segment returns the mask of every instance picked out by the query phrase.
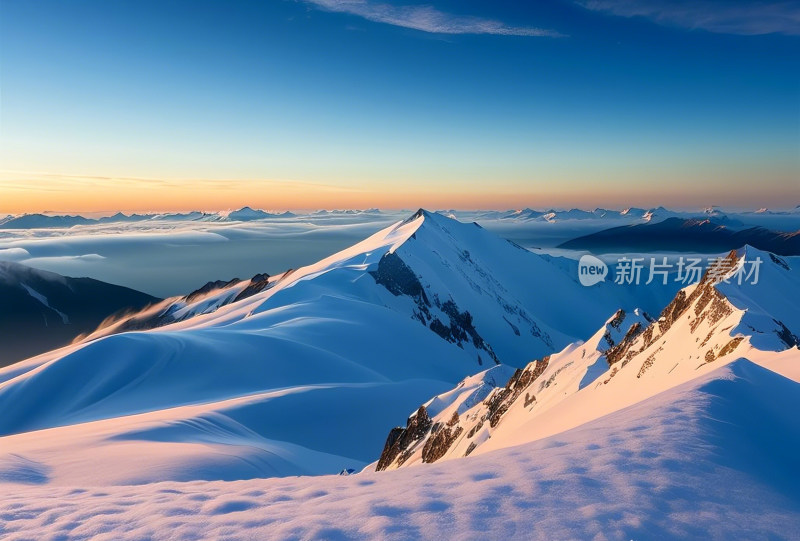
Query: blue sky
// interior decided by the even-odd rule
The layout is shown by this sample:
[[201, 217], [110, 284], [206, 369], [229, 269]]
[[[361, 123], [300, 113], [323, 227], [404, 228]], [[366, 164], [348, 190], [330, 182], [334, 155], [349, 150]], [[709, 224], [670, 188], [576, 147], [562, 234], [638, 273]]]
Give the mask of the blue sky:
[[249, 205], [273, 208], [450, 206], [461, 207], [673, 205], [795, 206], [800, 196], [800, 2], [564, 0], [529, 2], [319, 0], [231, 1], [3, 1], [1, 5], [0, 211], [216, 208]]

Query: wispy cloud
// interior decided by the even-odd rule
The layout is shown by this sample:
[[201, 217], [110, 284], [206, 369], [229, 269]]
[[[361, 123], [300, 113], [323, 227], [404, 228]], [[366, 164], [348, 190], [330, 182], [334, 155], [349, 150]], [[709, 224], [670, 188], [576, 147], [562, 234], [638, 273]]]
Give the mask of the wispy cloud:
[[230, 190], [248, 190], [257, 185], [262, 188], [268, 186], [290, 186], [320, 190], [359, 192], [364, 190], [358, 187], [312, 181], [278, 178], [241, 178], [237, 179], [215, 178], [155, 178], [143, 177], [70, 174], [36, 171], [0, 170], [0, 197], [4, 191], [23, 191], [27, 192], [42, 191], [68, 191], [126, 185], [144, 189], [179, 188]]
[[689, 29], [701, 29], [709, 32], [743, 35], [758, 35], [775, 33], [790, 35], [800, 35], [800, 2], [795, 0], [783, 1], [685, 0], [577, 0], [578, 3], [591, 10], [606, 12], [625, 17], [644, 17], [662, 25], [679, 27]]
[[561, 37], [564, 35], [552, 30], [523, 26], [512, 26], [495, 20], [472, 16], [462, 16], [449, 14], [438, 10], [431, 6], [394, 5], [386, 3], [378, 3], [367, 0], [300, 0], [322, 10], [353, 15], [375, 22], [388, 24], [435, 34], [482, 34], [512, 36], [543, 37]]

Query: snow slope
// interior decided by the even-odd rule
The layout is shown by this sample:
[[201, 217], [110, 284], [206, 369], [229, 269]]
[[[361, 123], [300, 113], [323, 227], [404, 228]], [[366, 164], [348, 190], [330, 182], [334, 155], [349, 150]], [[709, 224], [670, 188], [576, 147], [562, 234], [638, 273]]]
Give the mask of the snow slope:
[[[109, 334], [0, 369], [0, 536], [7, 538], [133, 539], [262, 538], [513, 539], [794, 538], [800, 513], [800, 475], [795, 454], [800, 442], [800, 352], [796, 345], [800, 261], [746, 249], [720, 262], [729, 277], [742, 259], [764, 258], [760, 284], [719, 283], [709, 277], [679, 292], [656, 319], [637, 309], [618, 309], [632, 291], [578, 286], [566, 262], [525, 252], [473, 225], [420, 212], [339, 254], [267, 281], [265, 288], [245, 298], [230, 300], [233, 287], [240, 293], [254, 282], [214, 285], [164, 308], [186, 316], [147, 331]], [[390, 426], [420, 404], [425, 404], [393, 438], [410, 442], [386, 461], [388, 472], [373, 471]], [[516, 371], [488, 359], [523, 359], [527, 347], [546, 354]], [[592, 324], [586, 342], [572, 341], [557, 353], [545, 350], [545, 335], [555, 345]], [[343, 470], [364, 470], [353, 476], [318, 476]]]
[[[482, 453], [532, 441], [562, 432], [634, 404], [697, 377], [741, 356], [751, 358], [765, 352], [796, 348], [800, 325], [795, 300], [800, 297], [800, 258], [779, 258], [747, 247], [719, 262], [720, 272], [708, 272], [701, 283], [683, 289], [654, 322], [620, 310], [588, 342], [572, 344], [557, 354], [534, 361], [514, 375], [504, 387], [499, 386], [481, 402], [465, 407], [456, 400], [435, 412], [428, 412], [426, 405], [411, 416], [404, 431], [396, 429], [390, 433], [377, 468], [388, 469]], [[763, 260], [758, 284], [744, 283], [740, 285], [731, 277], [741, 263], [759, 257]], [[727, 274], [728, 282], [715, 280]]]
[[[474, 224], [466, 224], [420, 210], [410, 219], [379, 232], [363, 242], [312, 265], [278, 276], [274, 286], [252, 300], [258, 304], [257, 312], [277, 307], [314, 301], [319, 297], [335, 294], [382, 306], [415, 319], [466, 351], [474, 352], [474, 358], [482, 363], [494, 359], [515, 366], [523, 366], [533, 357], [551, 352], [590, 334], [618, 307], [633, 308], [641, 303], [647, 310], [658, 310], [675, 294], [675, 285], [641, 288], [605, 283], [586, 289], [577, 282], [577, 265], [574, 261], [533, 254], [499, 238]], [[244, 310], [223, 310], [214, 318], [218, 325], [239, 319]]]
[[[90, 485], [63, 487], [49, 485], [49, 471], [46, 465], [20, 457], [5, 460], [0, 475], [8, 490], [0, 501], [0, 535], [8, 539], [47, 538], [188, 540], [202, 538], [249, 539], [526, 539], [796, 539], [800, 500], [797, 489], [800, 473], [794, 453], [800, 441], [796, 412], [800, 406], [798, 383], [748, 361], [738, 360], [635, 405], [553, 437], [467, 459], [387, 472], [367, 472], [357, 475], [218, 482], [161, 483], [97, 488]], [[800, 363], [796, 351], [792, 363]]]
[[[422, 212], [312, 266], [255, 281], [264, 287], [243, 297], [254, 281], [210, 285], [187, 297], [171, 299], [142, 313], [111, 322], [84, 342], [25, 361], [0, 372], [0, 432], [3, 452], [51, 464], [54, 479], [93, 478], [100, 482], [132, 482], [127, 469], [116, 466], [142, 454], [131, 441], [156, 449], [132, 478], [202, 479], [332, 472], [365, 465], [378, 455], [392, 421], [426, 399], [450, 388], [462, 378], [498, 361], [524, 366], [533, 355], [549, 353], [600, 324], [630, 292], [605, 285], [583, 289], [565, 263], [528, 252], [473, 225]], [[199, 466], [166, 468], [190, 456], [209, 456]], [[234, 466], [248, 459], [253, 466], [240, 470]], [[95, 449], [88, 461], [86, 448]], [[147, 331], [114, 333], [140, 328]]]

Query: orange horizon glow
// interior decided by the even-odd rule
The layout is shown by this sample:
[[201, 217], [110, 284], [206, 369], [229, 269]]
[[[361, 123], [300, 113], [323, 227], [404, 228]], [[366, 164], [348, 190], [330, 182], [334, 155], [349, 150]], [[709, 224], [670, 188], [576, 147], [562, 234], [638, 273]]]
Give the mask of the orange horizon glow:
[[0, 214], [49, 213], [78, 213], [216, 211], [248, 207], [272, 210], [358, 209], [371, 208], [394, 209], [462, 209], [576, 208], [593, 209], [598, 207], [620, 209], [633, 206], [647, 208], [661, 205], [674, 208], [701, 208], [712, 205], [736, 208], [793, 208], [797, 203], [798, 190], [789, 181], [765, 194], [762, 186], [737, 186], [736, 192], [720, 189], [719, 183], [673, 182], [662, 186], [660, 182], [638, 185], [554, 180], [481, 182], [437, 181], [358, 182], [261, 179], [164, 179], [117, 177], [66, 176], [43, 173], [6, 173], [0, 179]]

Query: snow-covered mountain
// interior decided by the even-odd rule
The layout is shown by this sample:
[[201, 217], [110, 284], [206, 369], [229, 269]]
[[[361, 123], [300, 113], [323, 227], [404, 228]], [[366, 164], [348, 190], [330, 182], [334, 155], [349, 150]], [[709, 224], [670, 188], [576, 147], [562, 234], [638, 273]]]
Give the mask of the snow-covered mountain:
[[68, 344], [80, 334], [90, 332], [107, 317], [121, 310], [140, 310], [147, 305], [160, 300], [141, 292], [87, 278], [71, 278], [31, 268], [17, 263], [0, 261], [0, 366], [5, 366], [19, 360]]
[[[513, 210], [437, 210], [437, 214], [465, 221], [476, 221], [485, 226], [495, 225], [501, 228], [508, 225], [573, 224], [580, 228], [600, 229], [614, 226], [655, 223], [671, 218], [686, 220], [712, 219], [732, 227], [762, 227], [779, 231], [795, 231], [800, 228], [800, 212], [797, 208], [786, 211], [773, 211], [766, 209], [750, 211], [726, 210], [715, 207], [693, 210], [673, 210], [660, 206], [653, 208], [643, 208], [631, 207], [623, 209], [596, 208], [592, 210], [575, 208], [538, 210], [529, 208]], [[362, 210], [347, 209], [321, 210], [310, 212], [270, 211], [247, 206], [236, 210], [212, 211], [194, 211], [182, 213], [164, 213], [126, 214], [120, 212], [99, 218], [77, 215], [40, 214], [42, 213], [0, 216], [0, 229], [18, 230], [35, 229], [67, 228], [100, 224], [143, 222], [245, 222], [263, 220], [283, 219], [358, 218], [378, 217], [384, 214], [397, 215], [398, 211], [384, 211], [374, 208]]]
[[[588, 289], [578, 283], [575, 262], [532, 254], [476, 226], [422, 211], [315, 265], [268, 278], [210, 286], [186, 298], [169, 300], [146, 311], [111, 322], [83, 342], [0, 370], [0, 430], [5, 450], [22, 449], [37, 456], [47, 455], [57, 434], [60, 457], [71, 457], [63, 477], [106, 471], [129, 480], [163, 476], [163, 461], [179, 462], [168, 478], [237, 477], [327, 472], [366, 465], [380, 452], [387, 428], [411, 406], [448, 389], [464, 377], [499, 363], [523, 367], [533, 358], [557, 351], [600, 325], [621, 304], [632, 305], [642, 300], [636, 291], [605, 283]], [[149, 450], [137, 472], [112, 466], [123, 457], [138, 456], [144, 444]], [[646, 301], [661, 307], [672, 294], [654, 288]], [[98, 449], [95, 456], [82, 458], [87, 448]], [[250, 467], [232, 467], [246, 456]], [[147, 332], [116, 332], [147, 327]], [[111, 466], [99, 468], [104, 456]]]
[[281, 213], [272, 213], [257, 209], [253, 209], [249, 207], [244, 207], [244, 208], [230, 212], [225, 216], [228, 220], [237, 221], [247, 221], [278, 217], [283, 218], [291, 218], [296, 216], [295, 214], [288, 211]]
[[685, 219], [673, 217], [654, 223], [646, 223], [614, 227], [576, 238], [561, 244], [560, 248], [576, 250], [587, 250], [594, 253], [655, 252], [663, 251], [713, 253], [728, 251], [748, 244], [757, 248], [779, 255], [800, 255], [800, 231], [789, 233], [769, 230], [761, 227], [742, 228], [740, 223], [733, 224], [730, 219]]
[[[572, 344], [556, 354], [544, 357], [519, 370], [502, 387], [488, 371], [464, 381], [458, 387], [423, 404], [408, 420], [405, 426], [391, 431], [376, 467], [381, 470], [476, 454], [537, 440], [575, 427], [634, 404], [713, 370], [719, 366], [743, 357], [763, 358], [764, 353], [796, 348], [800, 340], [800, 318], [797, 313], [797, 300], [800, 296], [800, 258], [782, 258], [748, 247], [738, 252], [734, 251], [708, 271], [701, 282], [683, 289], [655, 320], [638, 311], [630, 313], [620, 310], [586, 342]], [[734, 274], [745, 261], [763, 260], [759, 282], [738, 284]], [[475, 401], [469, 382], [477, 379], [494, 389]]]
[[[385, 472], [235, 481], [162, 482], [99, 488], [85, 477], [62, 487], [57, 484], [60, 468], [48, 469], [58, 456], [46, 460], [31, 454], [4, 454], [0, 459], [0, 482], [6, 490], [0, 504], [4, 536], [43, 539], [51, 537], [167, 540], [176, 538], [275, 539], [330, 539], [409, 538], [427, 540], [456, 539], [794, 539], [800, 509], [796, 452], [800, 440], [796, 413], [800, 407], [800, 354], [795, 348], [768, 359], [734, 361], [627, 408], [550, 437], [468, 458]], [[155, 448], [141, 449], [147, 452], [124, 463], [125, 470], [137, 469]], [[83, 451], [97, 455], [90, 446]]]
[[[0, 369], [0, 483], [10, 488], [0, 503], [3, 535], [36, 537], [191, 538], [376, 538], [395, 531], [414, 538], [560, 538], [790, 538], [800, 512], [795, 450], [800, 443], [798, 317], [800, 258], [776, 256], [747, 247], [724, 258], [700, 283], [680, 290], [577, 284], [575, 262], [532, 254], [473, 225], [421, 211], [356, 245], [306, 268], [244, 281], [212, 282], [191, 294], [107, 322], [82, 342]], [[735, 277], [743, 262], [761, 259], [759, 282], [739, 284]], [[413, 411], [406, 425], [385, 438], [390, 426]], [[356, 471], [357, 475], [263, 478]]]
[[114, 334], [130, 331], [141, 331], [153, 329], [214, 312], [224, 306], [242, 300], [274, 286], [280, 280], [290, 273], [271, 277], [267, 274], [263, 273], [244, 281], [237, 279], [210, 282], [187, 295], [171, 297], [151, 304], [140, 310], [132, 310], [111, 315], [100, 323], [98, 327], [80, 338], [88, 341]]
[[79, 225], [93, 223], [94, 220], [80, 216], [74, 215], [68, 215], [52, 216], [41, 214], [27, 214], [18, 216], [8, 216], [0, 220], [0, 229], [31, 229], [55, 227], [71, 227], [75, 225]]
[[[236, 210], [212, 212], [194, 211], [182, 213], [168, 213], [126, 214], [119, 212], [112, 215], [98, 218], [86, 217], [78, 215], [61, 215], [36, 213], [32, 214], [11, 215], [0, 217], [0, 229], [19, 230], [29, 229], [70, 228], [77, 225], [84, 225], [141, 222], [149, 221], [154, 222], [185, 222], [204, 221], [208, 222], [223, 221], [245, 222], [257, 220], [280, 218], [294, 218], [298, 215], [289, 211], [277, 212], [270, 212], [249, 207], [245, 207]], [[342, 213], [356, 213], [362, 211], [336, 211]], [[376, 209], [370, 209], [365, 213], [375, 213]]]
[[[634, 288], [602, 283], [589, 291], [577, 283], [577, 263], [567, 259], [535, 255], [497, 237], [474, 224], [466, 224], [421, 210], [399, 227], [410, 227], [414, 231], [395, 246], [382, 247], [378, 261], [359, 269], [371, 291], [356, 293], [362, 301], [376, 302], [423, 325], [442, 338], [472, 353], [479, 366], [490, 360], [521, 367], [533, 356], [551, 352], [588, 333], [609, 311], [619, 305], [630, 306], [643, 301], [652, 310], [662, 306], [671, 297], [673, 285], [639, 291]], [[141, 313], [129, 314], [104, 323], [90, 338], [126, 331], [154, 328], [206, 314], [264, 291], [263, 299], [273, 306], [286, 302], [266, 292], [279, 284], [278, 291], [291, 286], [293, 292], [306, 290], [305, 285], [294, 285], [313, 267], [291, 270], [272, 277], [261, 274], [248, 281], [211, 282], [189, 295], [167, 299]], [[382, 242], [394, 229], [390, 228], [377, 234], [369, 241], [352, 249], [369, 250], [369, 242]], [[343, 291], [348, 285], [332, 283], [330, 291]], [[338, 275], [341, 271], [334, 255], [331, 271]], [[580, 308], [581, 318], [575, 317], [575, 306]], [[374, 259], [376, 254], [370, 252], [363, 255]]]
[[578, 209], [559, 209], [537, 210], [529, 208], [503, 211], [485, 211], [441, 210], [437, 212], [443, 215], [463, 220], [474, 220], [487, 227], [504, 228], [512, 225], [535, 227], [541, 224], [548, 224], [559, 227], [570, 224], [577, 231], [593, 232], [608, 228], [645, 224], [655, 224], [669, 219], [692, 220], [712, 220], [733, 229], [744, 229], [750, 227], [758, 227], [785, 232], [793, 232], [800, 229], [800, 213], [796, 208], [788, 211], [770, 211], [763, 209], [756, 211], [725, 210], [718, 207], [711, 207], [694, 210], [673, 210], [660, 206], [652, 208], [629, 207], [621, 210], [617, 209], [596, 208], [592, 210]]

